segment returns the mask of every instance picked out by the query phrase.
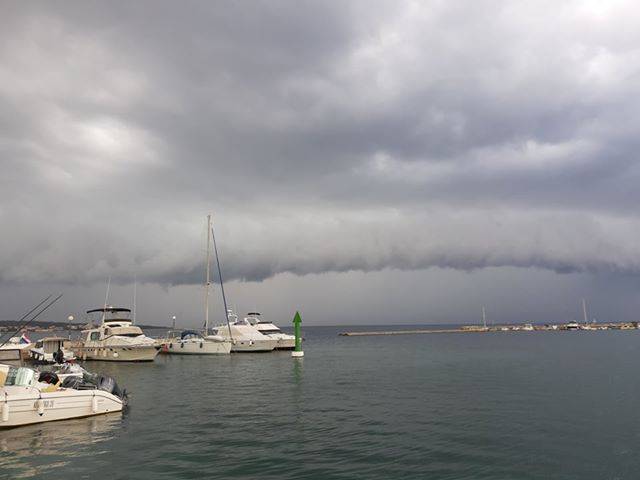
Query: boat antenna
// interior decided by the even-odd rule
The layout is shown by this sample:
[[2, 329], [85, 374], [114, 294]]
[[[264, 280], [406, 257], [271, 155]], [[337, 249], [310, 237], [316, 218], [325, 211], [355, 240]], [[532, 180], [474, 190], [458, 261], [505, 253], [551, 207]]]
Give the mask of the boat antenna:
[[136, 316], [136, 306], [137, 286], [137, 276], [138, 275], [134, 274], [134, 282], [133, 303], [133, 308], [132, 321], [132, 325], [135, 324]]
[[230, 338], [233, 343], [233, 339], [230, 327], [229, 316], [224, 288], [222, 274], [221, 269], [215, 236], [214, 232], [213, 225], [210, 225], [211, 236], [213, 240], [214, 249], [219, 277], [221, 288], [225, 313], [225, 316], [227, 323]]
[[207, 239], [206, 246], [206, 270], [205, 293], [205, 320], [204, 325], [205, 335], [208, 335], [209, 321], [209, 300], [210, 278], [210, 238], [211, 240], [210, 232], [212, 231], [211, 222], [211, 216], [210, 213], [207, 217]]
[[[15, 335], [33, 321], [41, 315], [45, 311], [59, 300], [64, 294], [59, 294], [57, 297], [50, 301], [34, 315], [34, 316], [18, 327], [15, 332], [10, 335], [8, 339], [3, 342], [0, 347], [4, 346], [11, 337]], [[22, 317], [19, 321], [21, 321], [30, 315], [34, 311], [44, 303], [51, 298], [52, 295], [50, 295], [46, 298], [35, 307]]]
[[111, 277], [109, 274], [107, 285], [105, 299], [103, 313], [102, 320], [103, 324], [106, 317], [106, 312], [109, 294], [110, 288]]

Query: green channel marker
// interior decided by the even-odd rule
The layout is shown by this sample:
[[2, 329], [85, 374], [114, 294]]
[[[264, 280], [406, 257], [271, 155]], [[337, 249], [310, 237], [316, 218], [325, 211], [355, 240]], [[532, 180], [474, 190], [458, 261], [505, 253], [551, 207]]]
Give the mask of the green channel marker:
[[294, 327], [295, 341], [295, 345], [294, 350], [291, 354], [292, 357], [303, 357], [304, 353], [301, 348], [301, 340], [302, 342], [301, 333], [301, 326], [302, 320], [298, 311], [297, 310], [293, 320]]

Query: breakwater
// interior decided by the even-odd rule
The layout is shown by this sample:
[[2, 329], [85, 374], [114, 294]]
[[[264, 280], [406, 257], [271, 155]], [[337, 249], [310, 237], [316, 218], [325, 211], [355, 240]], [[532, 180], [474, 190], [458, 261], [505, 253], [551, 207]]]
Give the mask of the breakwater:
[[566, 324], [548, 324], [544, 325], [522, 324], [507, 325], [477, 326], [473, 325], [444, 329], [443, 328], [433, 329], [426, 328], [418, 329], [387, 330], [371, 331], [348, 331], [339, 333], [340, 336], [374, 336], [397, 335], [433, 334], [444, 333], [484, 333], [521, 331], [525, 332], [544, 331], [591, 331], [614, 330], [639, 330], [638, 322], [626, 322], [593, 324], [578, 324], [574, 322]]

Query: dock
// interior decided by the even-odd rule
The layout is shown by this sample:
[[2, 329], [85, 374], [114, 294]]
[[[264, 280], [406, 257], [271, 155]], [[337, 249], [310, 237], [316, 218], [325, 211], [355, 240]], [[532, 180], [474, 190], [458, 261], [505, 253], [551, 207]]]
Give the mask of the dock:
[[378, 336], [401, 335], [431, 334], [464, 333], [479, 333], [510, 332], [521, 331], [525, 332], [546, 331], [592, 331], [615, 330], [638, 330], [640, 326], [637, 322], [627, 322], [592, 324], [579, 324], [573, 322], [566, 324], [551, 324], [541, 325], [523, 324], [501, 325], [484, 326], [470, 325], [460, 327], [444, 329], [430, 329], [426, 328], [420, 329], [389, 330], [359, 331], [348, 331], [339, 333], [339, 336], [355, 337], [360, 336]]

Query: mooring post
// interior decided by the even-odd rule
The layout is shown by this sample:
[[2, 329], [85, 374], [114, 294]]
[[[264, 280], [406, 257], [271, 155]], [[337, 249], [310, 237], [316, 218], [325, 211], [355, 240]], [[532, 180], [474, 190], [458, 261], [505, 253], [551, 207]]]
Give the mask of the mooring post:
[[294, 350], [291, 354], [292, 357], [304, 357], [304, 352], [302, 351], [301, 344], [302, 340], [301, 333], [301, 323], [302, 321], [299, 312], [296, 311], [293, 321], [294, 327], [295, 341], [295, 345]]

